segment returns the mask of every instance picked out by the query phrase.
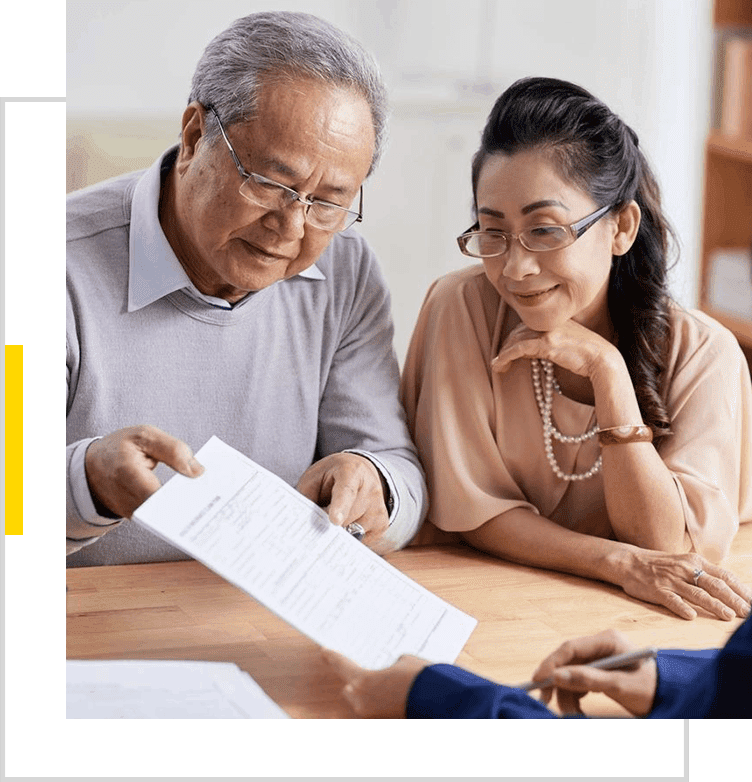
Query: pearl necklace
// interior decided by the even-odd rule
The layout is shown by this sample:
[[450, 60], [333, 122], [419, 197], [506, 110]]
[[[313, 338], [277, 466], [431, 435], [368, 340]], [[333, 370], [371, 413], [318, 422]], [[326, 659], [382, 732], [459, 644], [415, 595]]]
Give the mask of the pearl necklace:
[[[598, 431], [597, 421], [591, 429], [580, 435], [565, 435], [558, 430], [552, 421], [552, 403], [554, 388], [558, 393], [562, 393], [555, 380], [552, 362], [544, 359], [531, 359], [532, 380], [536, 400], [543, 424], [544, 445], [547, 459], [555, 475], [561, 479], [568, 481], [585, 480], [597, 474], [602, 466], [602, 455], [598, 458], [592, 467], [584, 473], [567, 474], [562, 471], [556, 459], [553, 449], [552, 438], [564, 444], [579, 444], [595, 437]], [[545, 376], [545, 384], [541, 384], [541, 366]]]

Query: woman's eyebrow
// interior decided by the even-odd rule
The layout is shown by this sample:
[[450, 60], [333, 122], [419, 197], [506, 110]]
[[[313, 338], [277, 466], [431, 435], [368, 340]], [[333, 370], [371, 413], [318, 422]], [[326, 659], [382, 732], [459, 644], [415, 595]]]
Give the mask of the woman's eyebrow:
[[554, 199], [548, 199], [535, 202], [522, 208], [521, 213], [524, 215], [530, 214], [529, 213], [538, 209], [553, 206], [557, 206], [570, 212], [569, 208], [559, 201]]
[[[567, 212], [570, 211], [568, 207], [560, 201], [553, 199], [548, 199], [535, 202], [525, 206], [521, 210], [522, 215], [526, 215], [535, 210], [547, 207], [557, 206], [566, 210]], [[486, 207], [482, 207], [478, 209], [478, 214], [485, 215], [499, 219], [503, 219], [505, 215], [503, 212]]]

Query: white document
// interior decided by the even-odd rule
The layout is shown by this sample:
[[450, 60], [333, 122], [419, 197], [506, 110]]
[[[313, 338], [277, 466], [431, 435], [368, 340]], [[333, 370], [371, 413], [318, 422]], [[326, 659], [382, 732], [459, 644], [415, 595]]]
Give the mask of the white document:
[[67, 660], [66, 665], [67, 691], [65, 716], [69, 719], [269, 719], [289, 718], [287, 714], [269, 698], [252, 678], [231, 662], [211, 662], [133, 660]]
[[478, 622], [411, 580], [342, 529], [332, 524], [324, 511], [276, 476], [213, 436], [196, 455], [206, 471], [199, 479], [176, 475], [134, 512], [133, 518], [204, 564], [260, 602], [317, 643], [345, 654], [363, 667], [375, 669], [389, 666], [403, 653], [414, 654], [435, 662], [453, 662]]

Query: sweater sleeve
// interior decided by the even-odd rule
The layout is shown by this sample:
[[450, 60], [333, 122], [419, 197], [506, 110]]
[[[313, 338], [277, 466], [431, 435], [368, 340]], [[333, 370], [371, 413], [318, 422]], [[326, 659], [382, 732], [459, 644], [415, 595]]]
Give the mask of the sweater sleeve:
[[360, 453], [372, 461], [386, 481], [393, 504], [390, 526], [373, 548], [381, 555], [402, 547], [415, 535], [424, 517], [427, 503], [423, 472], [407, 428], [404, 411], [399, 400], [399, 369], [393, 346], [393, 329], [390, 298], [385, 282], [372, 252], [361, 238], [348, 236], [338, 245], [341, 255], [332, 271], [340, 287], [336, 306], [344, 308], [338, 320], [340, 332], [336, 353], [332, 358], [319, 408], [318, 457], [345, 450]]
[[66, 448], [66, 556], [97, 540], [105, 533], [119, 526], [123, 519], [105, 517], [98, 514], [91, 496], [85, 474], [84, 459], [87, 447], [97, 438], [89, 438], [69, 444]]

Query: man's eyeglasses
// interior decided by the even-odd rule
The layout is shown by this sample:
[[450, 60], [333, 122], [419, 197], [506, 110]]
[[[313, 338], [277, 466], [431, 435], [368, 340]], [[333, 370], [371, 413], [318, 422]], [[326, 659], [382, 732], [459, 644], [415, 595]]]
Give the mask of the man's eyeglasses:
[[316, 228], [331, 232], [340, 232], [351, 226], [356, 222], [363, 222], [363, 187], [360, 187], [358, 212], [328, 202], [316, 199], [308, 200], [296, 191], [261, 175], [245, 170], [228, 138], [220, 118], [215, 108], [209, 104], [208, 108], [216, 118], [221, 132], [240, 175], [244, 180], [239, 189], [240, 194], [251, 202], [271, 211], [283, 210], [298, 200], [303, 205], [306, 222]]
[[517, 234], [499, 230], [477, 231], [477, 224], [456, 239], [463, 254], [473, 257], [483, 258], [503, 255], [510, 249], [512, 240], [517, 239], [524, 248], [532, 252], [542, 252], [561, 249], [571, 245], [614, 206], [608, 205], [601, 208], [571, 225], [549, 225], [533, 226]]

